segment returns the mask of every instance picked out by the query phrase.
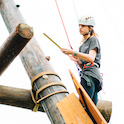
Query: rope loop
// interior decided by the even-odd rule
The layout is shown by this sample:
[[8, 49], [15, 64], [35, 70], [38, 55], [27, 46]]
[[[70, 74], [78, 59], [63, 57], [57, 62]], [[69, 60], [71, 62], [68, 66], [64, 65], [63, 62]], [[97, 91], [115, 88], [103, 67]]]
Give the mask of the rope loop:
[[57, 73], [52, 71], [46, 71], [42, 72], [34, 76], [31, 80], [32, 88], [35, 80], [36, 82], [36, 80], [44, 75], [56, 75], [61, 81], [61, 79]]
[[40, 103], [40, 102], [49, 97], [56, 94], [61, 93], [68, 93], [68, 91], [63, 91], [65, 90], [61, 91], [57, 91], [49, 94], [38, 100], [38, 94], [45, 89], [51, 86], [55, 86], [58, 85], [63, 86], [66, 90], [66, 88], [62, 83], [58, 82], [53, 82], [48, 84], [47, 84], [42, 87], [36, 91], [36, 93], [35, 98], [32, 90], [32, 88], [30, 91], [32, 99], [35, 104], [34, 109], [33, 107], [33, 111], [36, 111], [34, 112], [38, 111], [38, 108], [42, 105], [38, 103]]

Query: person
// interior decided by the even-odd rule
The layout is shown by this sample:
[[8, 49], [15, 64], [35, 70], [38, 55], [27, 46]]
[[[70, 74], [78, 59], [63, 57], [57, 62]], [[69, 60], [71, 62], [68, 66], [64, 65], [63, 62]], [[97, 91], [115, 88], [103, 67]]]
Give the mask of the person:
[[94, 30], [95, 22], [94, 18], [90, 16], [83, 16], [79, 19], [78, 24], [79, 22], [79, 31], [82, 36], [82, 43], [80, 47], [79, 48], [79, 52], [75, 51], [71, 49], [69, 49], [61, 48], [61, 50], [64, 54], [69, 55], [70, 59], [77, 62], [77, 63], [81, 69], [81, 84], [84, 88], [94, 103], [96, 105], [97, 105], [98, 99], [98, 92], [101, 90], [102, 86], [102, 78], [99, 70], [100, 66], [101, 54], [101, 50], [99, 41], [97, 37], [97, 35]]

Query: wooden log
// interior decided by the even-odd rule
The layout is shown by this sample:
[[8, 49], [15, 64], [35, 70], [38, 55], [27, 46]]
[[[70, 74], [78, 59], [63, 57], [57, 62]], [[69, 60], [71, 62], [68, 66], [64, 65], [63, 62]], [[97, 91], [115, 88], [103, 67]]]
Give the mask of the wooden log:
[[[5, 86], [0, 85], [0, 104], [3, 104], [12, 106], [19, 107], [27, 109], [29, 109], [33, 110], [34, 105], [35, 105], [33, 101], [32, 100], [30, 92], [30, 90], [19, 88], [17, 88]], [[109, 121], [111, 116], [112, 106], [112, 102], [108, 101], [99, 100], [97, 106], [97, 107], [102, 114], [106, 120], [108, 123]], [[40, 106], [38, 111], [43, 112], [44, 112], [43, 108], [41, 107]]]
[[19, 24], [16, 28], [10, 35], [4, 43], [0, 48], [0, 75], [2, 74], [9, 65], [20, 52], [29, 41], [33, 36], [33, 32], [32, 28], [25, 24], [21, 23], [22, 24]]
[[[12, 106], [19, 107], [27, 109], [29, 109], [33, 110], [34, 105], [35, 106], [34, 102], [33, 102], [31, 97], [30, 90], [18, 88], [11, 87], [5, 86], [0, 85], [0, 104], [3, 104]], [[39, 111], [44, 112], [43, 108], [41, 107], [39, 107]]]
[[97, 107], [106, 120], [108, 123], [109, 121], [111, 116], [112, 110], [112, 102], [109, 101], [99, 100], [97, 104]]
[[[27, 72], [30, 79], [31, 79], [36, 75], [42, 72], [46, 71], [50, 71], [54, 72], [54, 71], [51, 65], [47, 59], [46, 61], [45, 55], [37, 43], [36, 39], [33, 37], [31, 40], [22, 51], [19, 55], [24, 66]], [[19, 23], [25, 23], [24, 19], [22, 17], [20, 12], [16, 6], [13, 0], [0, 0], [0, 10], [1, 14], [9, 32], [11, 33]], [[68, 95], [67, 93], [61, 93], [50, 96], [49, 98], [48, 98], [40, 102], [42, 105], [50, 120], [52, 124], [57, 124], [59, 123], [64, 124], [65, 122], [57, 108], [56, 104]], [[33, 89], [36, 91], [41, 87], [52, 82], [61, 82], [61, 80], [55, 75], [48, 75], [48, 77], [49, 78], [45, 79], [42, 77], [38, 78], [34, 83]], [[47, 95], [57, 91], [61, 91], [66, 90], [63, 86], [51, 86], [39, 93], [39, 98], [41, 98]]]

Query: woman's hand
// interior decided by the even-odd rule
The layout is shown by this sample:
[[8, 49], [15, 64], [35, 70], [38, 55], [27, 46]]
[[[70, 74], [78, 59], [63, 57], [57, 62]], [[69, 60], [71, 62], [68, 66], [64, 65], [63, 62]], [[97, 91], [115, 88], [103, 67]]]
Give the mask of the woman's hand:
[[69, 55], [69, 54], [73, 55], [75, 51], [73, 50], [62, 48], [61, 49], [61, 50], [64, 54]]
[[74, 55], [75, 51], [73, 50], [62, 48], [61, 47], [61, 51], [65, 54], [68, 55], [70, 59], [76, 62], [80, 61], [79, 60], [79, 58], [75, 56]]
[[82, 63], [79, 59], [79, 57], [75, 56], [73, 56], [75, 52], [76, 51], [68, 49], [62, 48], [61, 47], [61, 51], [65, 54], [68, 55], [71, 60], [75, 62], [77, 62], [77, 63], [81, 69], [81, 65]]
[[71, 60], [77, 62], [80, 60], [78, 58], [71, 55], [68, 55]]

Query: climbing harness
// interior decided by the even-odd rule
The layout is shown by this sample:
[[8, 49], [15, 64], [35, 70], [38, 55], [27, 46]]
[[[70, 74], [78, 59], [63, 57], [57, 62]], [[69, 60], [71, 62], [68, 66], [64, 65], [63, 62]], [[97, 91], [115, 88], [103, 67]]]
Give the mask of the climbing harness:
[[85, 64], [84, 63], [83, 69], [91, 67], [95, 65], [96, 67], [100, 67], [99, 66], [97, 63], [93, 62]]
[[84, 63], [83, 69], [91, 67], [94, 65], [94, 62], [89, 63], [85, 64]]
[[89, 78], [90, 77], [84, 74], [83, 73], [81, 77], [86, 80], [88, 88], [89, 87], [91, 87], [91, 81], [93, 81]]

